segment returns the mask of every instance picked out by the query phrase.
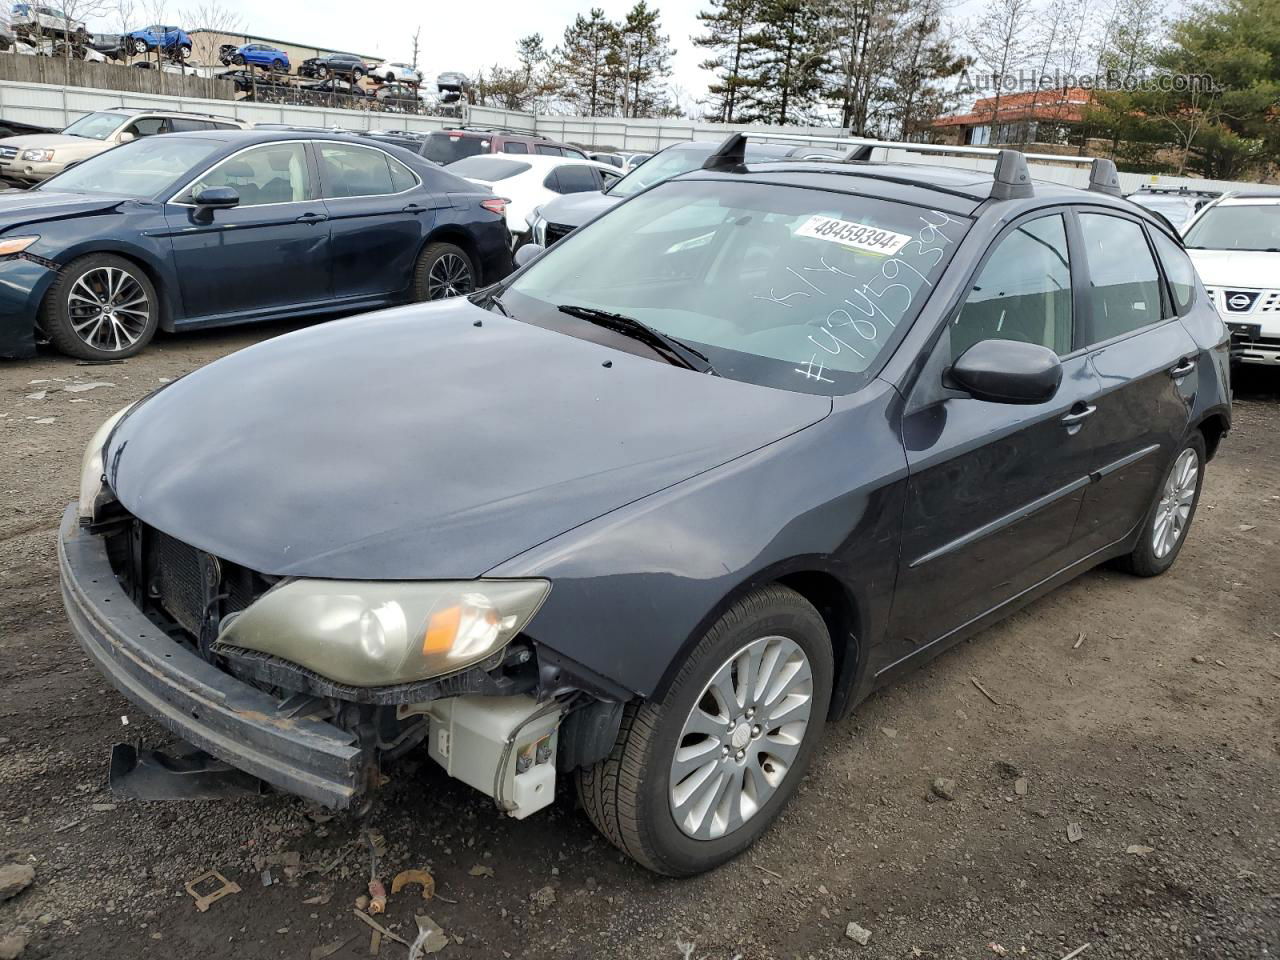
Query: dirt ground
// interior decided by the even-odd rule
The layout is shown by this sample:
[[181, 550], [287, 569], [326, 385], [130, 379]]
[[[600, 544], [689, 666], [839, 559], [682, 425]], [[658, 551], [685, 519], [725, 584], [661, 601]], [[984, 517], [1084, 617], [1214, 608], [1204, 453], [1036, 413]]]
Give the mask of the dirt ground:
[[[367, 823], [386, 840], [383, 877], [410, 866], [431, 869], [439, 894], [427, 904], [408, 890], [392, 898], [383, 922], [406, 940], [415, 935], [415, 913], [428, 914], [451, 938], [440, 957], [613, 958], [980, 958], [1001, 955], [1058, 960], [1087, 942], [1082, 958], [1260, 958], [1280, 955], [1280, 371], [1238, 377], [1235, 427], [1210, 469], [1198, 517], [1175, 569], [1154, 581], [1096, 570], [942, 657], [834, 725], [794, 803], [757, 848], [713, 874], [687, 881], [660, 880], [631, 865], [596, 835], [565, 790], [554, 807], [523, 822], [500, 819], [485, 798], [444, 776], [426, 759], [397, 766]], [[166, 734], [103, 683], [70, 636], [58, 598], [54, 535], [61, 510], [75, 495], [82, 448], [100, 420], [164, 381], [289, 326], [163, 338], [138, 359], [92, 367], [55, 356], [0, 364], [0, 861], [34, 864], [35, 883], [0, 906], [0, 936], [22, 934], [27, 958], [368, 958], [372, 932], [351, 909], [369, 877], [361, 824], [322, 817], [288, 796], [170, 804], [113, 800], [105, 784], [109, 746], [123, 739], [161, 746]], [[242, 889], [198, 913], [183, 883], [213, 868]], [[926, 801], [935, 777], [956, 780], [954, 800]], [[873, 932], [866, 947], [845, 937], [850, 920]], [[403, 959], [406, 948], [384, 939], [381, 956]]]

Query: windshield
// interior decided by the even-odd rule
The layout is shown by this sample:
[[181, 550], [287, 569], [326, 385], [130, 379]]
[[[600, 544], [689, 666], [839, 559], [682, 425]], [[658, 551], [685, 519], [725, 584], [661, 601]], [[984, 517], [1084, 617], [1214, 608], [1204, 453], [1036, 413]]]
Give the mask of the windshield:
[[442, 165], [447, 165], [462, 158], [489, 152], [489, 140], [478, 137], [467, 137], [434, 132], [427, 137], [427, 143], [423, 153], [426, 158]]
[[1148, 209], [1158, 212], [1179, 228], [1189, 221], [1196, 211], [1196, 199], [1187, 197], [1160, 195], [1143, 195], [1139, 194], [1131, 197], [1134, 202]]
[[495, 155], [479, 155], [460, 160], [448, 165], [446, 169], [458, 176], [494, 182], [506, 179], [526, 172], [532, 168], [529, 163], [508, 159]]
[[701, 167], [714, 148], [678, 147], [666, 150], [652, 157], [620, 179], [606, 191], [612, 197], [630, 197], [659, 182]]
[[63, 134], [98, 140], [104, 140], [118, 129], [128, 118], [117, 113], [97, 112], [83, 116], [65, 128]]
[[129, 197], [144, 199], [153, 197], [169, 186], [202, 168], [204, 161], [224, 146], [220, 141], [189, 139], [173, 135], [144, 138], [112, 149], [85, 160], [33, 189], [39, 190], [64, 191]]
[[868, 380], [880, 354], [909, 326], [969, 225], [969, 221], [935, 210], [873, 198], [772, 185], [700, 180], [663, 183], [560, 241], [516, 279], [501, 297], [515, 317], [567, 333], [599, 338], [599, 328], [559, 310], [564, 305], [631, 317], [702, 352], [721, 376], [803, 392], [838, 395], [856, 390]]
[[1185, 245], [1190, 248], [1259, 251], [1280, 251], [1280, 203], [1257, 203], [1253, 204], [1223, 204], [1207, 209], [1188, 231], [1184, 239]]

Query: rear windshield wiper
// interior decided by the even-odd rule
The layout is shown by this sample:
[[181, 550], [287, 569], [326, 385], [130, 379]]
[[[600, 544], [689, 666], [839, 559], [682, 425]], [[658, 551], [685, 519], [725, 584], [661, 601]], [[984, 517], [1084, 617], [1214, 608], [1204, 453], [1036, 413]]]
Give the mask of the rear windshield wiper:
[[673, 363], [696, 371], [718, 375], [706, 355], [694, 348], [630, 316], [583, 306], [571, 305], [558, 305], [557, 309], [561, 312], [613, 331], [641, 342], [653, 348]]

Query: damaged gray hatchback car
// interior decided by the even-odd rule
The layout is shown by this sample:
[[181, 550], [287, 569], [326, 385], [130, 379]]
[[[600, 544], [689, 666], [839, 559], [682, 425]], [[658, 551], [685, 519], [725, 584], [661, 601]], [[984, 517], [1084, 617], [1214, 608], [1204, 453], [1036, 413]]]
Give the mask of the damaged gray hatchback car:
[[798, 787], [826, 724], [889, 680], [1092, 566], [1111, 559], [1146, 577], [1172, 565], [1191, 526], [1206, 465], [1229, 426], [1228, 337], [1175, 235], [1158, 219], [1119, 198], [1114, 166], [1096, 161], [1090, 190], [1031, 184], [1021, 154], [1000, 152], [995, 174], [891, 163], [744, 163], [745, 140], [733, 136], [700, 170], [652, 187], [538, 255], [512, 277], [466, 298], [389, 310], [285, 335], [225, 357], [170, 384], [109, 420], [87, 446], [79, 503], [68, 508], [59, 537], [64, 604], [85, 650], [118, 688], [182, 738], [277, 787], [341, 809], [366, 803], [383, 762], [415, 747], [519, 818], [552, 803], [558, 778], [571, 774], [588, 816], [619, 848], [654, 871], [687, 876], [739, 854], [767, 828]]

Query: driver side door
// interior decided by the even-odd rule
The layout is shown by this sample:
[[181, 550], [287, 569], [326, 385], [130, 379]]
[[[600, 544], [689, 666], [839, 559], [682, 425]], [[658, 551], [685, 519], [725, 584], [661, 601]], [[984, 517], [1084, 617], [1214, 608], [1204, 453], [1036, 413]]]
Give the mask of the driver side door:
[[[928, 367], [916, 385], [901, 428], [909, 469], [897, 587], [887, 641], [874, 668], [880, 674], [927, 650], [943, 649], [948, 638], [1073, 562], [1071, 536], [1089, 476], [1095, 437], [1088, 417], [1100, 387], [1085, 350], [1076, 350], [1077, 291], [1084, 278], [1080, 263], [1073, 261], [1064, 214], [1036, 215], [1011, 225], [993, 245], [972, 281], [965, 302], [948, 319]], [[1023, 341], [1045, 346], [1059, 354], [1063, 377], [1055, 395], [1046, 402], [1026, 405], [992, 402], [950, 390], [933, 402], [924, 402], [944, 371], [973, 344], [990, 339]]]
[[[248, 148], [222, 160], [196, 178], [165, 205], [165, 215], [172, 233], [172, 253], [187, 321], [210, 322], [266, 314], [327, 300], [331, 292], [331, 270], [329, 217], [319, 193], [308, 147], [304, 141], [277, 141]], [[237, 207], [212, 211], [194, 205], [194, 193], [202, 187], [233, 187], [241, 197]]]

